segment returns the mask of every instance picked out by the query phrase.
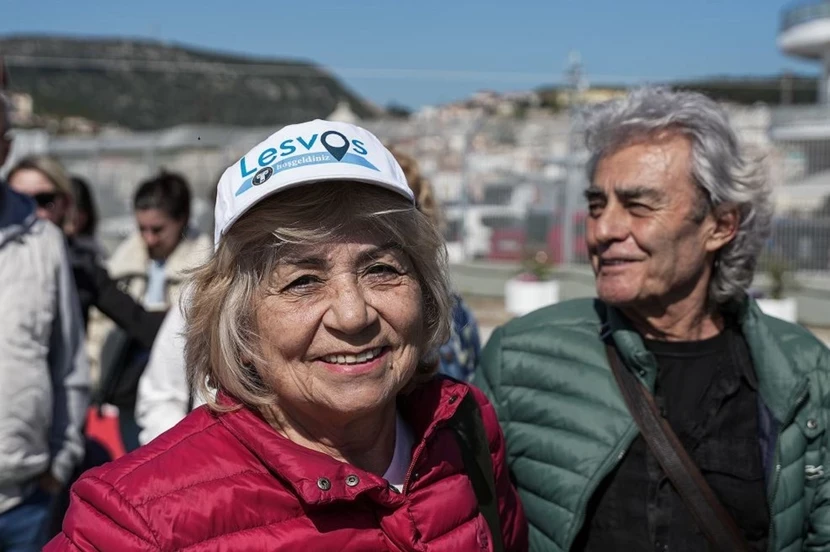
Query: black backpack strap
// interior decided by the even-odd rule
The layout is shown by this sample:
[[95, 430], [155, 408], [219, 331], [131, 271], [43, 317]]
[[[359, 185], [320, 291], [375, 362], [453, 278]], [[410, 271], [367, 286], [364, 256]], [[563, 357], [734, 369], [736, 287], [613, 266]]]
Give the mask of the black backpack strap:
[[454, 431], [463, 459], [466, 470], [474, 490], [477, 500], [479, 509], [489, 528], [492, 538], [494, 552], [504, 552], [504, 544], [502, 535], [495, 482], [494, 471], [487, 438], [480, 410], [472, 392], [468, 392], [462, 401], [449, 423]]

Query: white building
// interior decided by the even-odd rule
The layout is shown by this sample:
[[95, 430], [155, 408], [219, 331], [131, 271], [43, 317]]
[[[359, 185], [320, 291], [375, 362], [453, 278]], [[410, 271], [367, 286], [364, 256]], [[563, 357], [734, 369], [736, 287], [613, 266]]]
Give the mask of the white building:
[[782, 12], [778, 41], [778, 45], [785, 54], [804, 60], [815, 61], [822, 68], [817, 104], [810, 106], [782, 106], [771, 111], [770, 136], [780, 150], [783, 184], [776, 189], [776, 197], [779, 211], [808, 211], [816, 207], [824, 197], [830, 195], [830, 0], [814, 0], [800, 3]]

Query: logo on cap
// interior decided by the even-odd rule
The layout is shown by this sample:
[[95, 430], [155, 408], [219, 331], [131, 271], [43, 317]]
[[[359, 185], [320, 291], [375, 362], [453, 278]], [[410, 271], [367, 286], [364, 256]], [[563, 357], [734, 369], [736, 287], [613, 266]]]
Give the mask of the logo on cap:
[[263, 168], [256, 173], [252, 179], [252, 184], [256, 186], [263, 184], [275, 173], [272, 167], [268, 166]]
[[[238, 165], [242, 182], [234, 194], [238, 196], [255, 186], [261, 185], [270, 179], [273, 175], [301, 167], [328, 164], [341, 164], [352, 165], [373, 171], [381, 171], [367, 159], [368, 149], [362, 141], [357, 139], [350, 140], [347, 136], [337, 130], [326, 130], [325, 132], [288, 138], [259, 152], [259, 156], [255, 158], [242, 157]], [[256, 166], [247, 167], [256, 158]]]
[[[320, 140], [327, 151], [338, 161], [342, 161], [349, 148], [349, 141], [342, 133], [332, 130], [322, 133]], [[332, 137], [336, 137], [333, 141]]]

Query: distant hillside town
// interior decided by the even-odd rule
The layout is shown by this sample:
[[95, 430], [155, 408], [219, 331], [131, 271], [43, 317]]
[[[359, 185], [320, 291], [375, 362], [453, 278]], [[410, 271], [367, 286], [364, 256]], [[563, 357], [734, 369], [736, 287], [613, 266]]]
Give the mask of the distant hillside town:
[[[26, 153], [47, 152], [57, 157], [72, 171], [93, 181], [105, 220], [101, 231], [117, 242], [132, 226], [129, 203], [136, 184], [160, 168], [184, 172], [200, 196], [194, 211], [208, 226], [212, 217], [210, 197], [221, 171], [281, 125], [317, 117], [363, 124], [388, 143], [414, 154], [444, 205], [449, 251], [454, 260], [476, 258], [514, 259], [530, 239], [571, 243], [553, 256], [577, 261], [584, 252], [580, 236], [554, 235], [568, 217], [583, 217], [580, 189], [585, 185], [579, 120], [584, 107], [625, 94], [629, 87], [588, 81], [512, 92], [481, 91], [459, 101], [409, 110], [398, 105], [383, 109], [360, 97], [323, 68], [309, 62], [249, 58], [143, 41], [34, 37], [0, 38], [0, 49], [9, 72], [16, 128], [12, 162]], [[768, 78], [719, 78], [665, 84], [700, 91], [717, 99], [725, 106], [744, 146], [767, 159], [779, 216], [811, 219], [830, 216], [830, 116], [823, 102], [823, 79], [783, 74]], [[816, 230], [810, 226], [806, 235], [793, 230], [794, 242], [781, 245], [822, 270], [830, 266], [830, 227]], [[527, 220], [538, 221], [528, 230]]]

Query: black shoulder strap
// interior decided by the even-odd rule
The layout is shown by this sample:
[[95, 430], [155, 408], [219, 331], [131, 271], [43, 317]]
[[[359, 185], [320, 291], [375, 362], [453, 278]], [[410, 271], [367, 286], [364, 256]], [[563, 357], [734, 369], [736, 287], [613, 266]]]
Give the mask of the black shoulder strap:
[[492, 537], [494, 552], [504, 552], [504, 545], [502, 535], [495, 482], [494, 471], [487, 438], [480, 410], [472, 393], [468, 392], [449, 422], [455, 433], [465, 466], [477, 499], [479, 510], [487, 523]]

